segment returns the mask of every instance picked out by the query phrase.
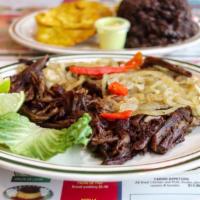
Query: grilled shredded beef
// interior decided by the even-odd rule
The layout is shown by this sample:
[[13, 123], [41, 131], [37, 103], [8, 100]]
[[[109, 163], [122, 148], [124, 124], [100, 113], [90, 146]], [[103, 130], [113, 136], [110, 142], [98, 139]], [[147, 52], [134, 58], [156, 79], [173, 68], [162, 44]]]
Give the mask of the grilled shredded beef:
[[[93, 126], [94, 133], [92, 138], [90, 144], [97, 153], [102, 155], [105, 159], [103, 163], [106, 164], [120, 164], [130, 159], [137, 154], [141, 152], [150, 151], [161, 154], [165, 153], [174, 146], [180, 142], [184, 141], [184, 137], [188, 131], [193, 119], [192, 112], [190, 107], [178, 108], [175, 112], [168, 115], [156, 117], [144, 115], [138, 115], [134, 116], [129, 119], [125, 120], [117, 120], [113, 122], [108, 122], [104, 123], [103, 119], [98, 118]], [[98, 139], [102, 137], [105, 139], [102, 142], [100, 139]], [[94, 126], [97, 124], [99, 126]], [[107, 140], [104, 138], [107, 137]]]
[[166, 68], [169, 70], [170, 70], [178, 74], [189, 77], [192, 77], [192, 73], [181, 67], [177, 65], [175, 65], [166, 61], [163, 60], [163, 59], [155, 57], [146, 57], [143, 64], [142, 64], [141, 68], [144, 68], [156, 66], [156, 65], [159, 66]]
[[183, 107], [168, 115], [160, 116], [137, 115], [127, 119], [121, 120], [109, 121], [99, 116], [99, 114], [103, 111], [105, 106], [101, 96], [102, 95], [99, 87], [93, 83], [85, 82], [82, 87], [69, 91], [65, 91], [60, 85], [55, 85], [50, 88], [47, 88], [42, 70], [46, 65], [48, 58], [47, 56], [34, 62], [26, 62], [27, 66], [21, 73], [15, 75], [11, 78], [12, 84], [11, 92], [25, 91], [26, 99], [19, 113], [27, 116], [32, 121], [43, 127], [46, 127], [59, 129], [68, 127], [78, 119], [84, 112], [88, 112], [92, 117], [91, 126], [93, 131], [88, 148], [103, 159], [103, 164], [121, 164], [130, 159], [139, 153], [150, 151], [161, 154], [166, 152], [180, 142], [184, 141], [184, 137], [193, 122], [192, 112], [190, 107]]
[[169, 116], [166, 120], [166, 121], [160, 130], [154, 134], [151, 140], [151, 148], [154, 152], [162, 154], [165, 153], [176, 144], [180, 142], [178, 141], [183, 141], [184, 139], [185, 134], [187, 133], [193, 118], [192, 116], [192, 112], [189, 106], [185, 108], [180, 108], [178, 109]]

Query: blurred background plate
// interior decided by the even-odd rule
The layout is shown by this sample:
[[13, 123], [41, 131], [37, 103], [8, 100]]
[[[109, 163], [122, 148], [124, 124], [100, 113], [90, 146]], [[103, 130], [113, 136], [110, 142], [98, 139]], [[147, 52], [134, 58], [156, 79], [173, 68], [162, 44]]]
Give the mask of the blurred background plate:
[[137, 51], [141, 51], [146, 55], [157, 55], [168, 54], [168, 53], [183, 49], [184, 48], [189, 48], [196, 44], [200, 41], [200, 22], [197, 21], [196, 23], [199, 28], [199, 30], [197, 34], [193, 37], [185, 41], [163, 47], [154, 47], [129, 49], [117, 50], [103, 50], [98, 48], [97, 41], [95, 37], [90, 38], [88, 41], [73, 47], [62, 47], [51, 45], [41, 43], [35, 40], [34, 36], [37, 26], [36, 27], [35, 17], [40, 11], [38, 11], [23, 17], [12, 23], [9, 29], [9, 33], [13, 40], [14, 40], [18, 43], [29, 48], [50, 53], [65, 54], [95, 54], [110, 53], [114, 54], [118, 53], [123, 54], [133, 54], [137, 52]]

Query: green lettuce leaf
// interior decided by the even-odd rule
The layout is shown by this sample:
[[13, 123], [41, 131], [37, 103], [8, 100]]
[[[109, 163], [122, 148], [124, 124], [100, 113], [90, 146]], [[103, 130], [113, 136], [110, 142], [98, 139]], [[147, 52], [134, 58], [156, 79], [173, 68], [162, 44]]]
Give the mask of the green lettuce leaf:
[[0, 145], [6, 145], [13, 153], [37, 159], [46, 160], [59, 153], [64, 152], [68, 148], [76, 144], [88, 145], [89, 137], [92, 132], [91, 128], [89, 125], [91, 118], [88, 114], [85, 114], [76, 122], [66, 129], [58, 130], [54, 129], [42, 128], [33, 123], [29, 121], [29, 119], [17, 113], [8, 113], [0, 117]]

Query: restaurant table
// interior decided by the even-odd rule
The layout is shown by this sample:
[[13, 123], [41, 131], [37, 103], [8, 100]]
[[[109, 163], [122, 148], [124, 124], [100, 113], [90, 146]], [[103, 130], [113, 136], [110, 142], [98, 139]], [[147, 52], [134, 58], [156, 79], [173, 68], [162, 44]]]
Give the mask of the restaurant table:
[[[156, 176], [148, 178], [137, 178], [133, 180], [118, 182], [78, 182], [53, 180], [47, 177], [38, 177], [19, 173], [0, 168], [0, 200], [8, 199], [5, 196], [6, 191], [10, 191], [9, 188], [26, 185], [33, 185], [43, 187], [50, 191], [52, 196], [48, 199], [55, 200], [144, 200], [148, 199], [161, 200], [200, 200], [200, 170], [196, 169], [191, 171], [173, 175], [168, 175]], [[32, 7], [27, 7], [27, 0], [21, 0], [16, 4], [16, 0], [0, 1], [0, 67], [17, 61], [18, 58], [32, 58], [36, 56], [44, 55], [44, 53], [31, 50], [21, 46], [12, 41], [8, 34], [8, 28], [11, 21], [18, 17], [39, 9], [43, 8], [48, 2], [48, 6], [53, 6], [61, 2], [61, 0], [51, 1], [47, 0], [37, 1], [33, 1]], [[185, 60], [200, 65], [200, 43], [191, 48], [186, 48], [179, 51], [169, 53], [162, 56], [181, 60]], [[193, 7], [193, 14], [200, 18], [200, 0], [190, 0], [190, 2]], [[31, 1], [29, 0], [29, 5]]]

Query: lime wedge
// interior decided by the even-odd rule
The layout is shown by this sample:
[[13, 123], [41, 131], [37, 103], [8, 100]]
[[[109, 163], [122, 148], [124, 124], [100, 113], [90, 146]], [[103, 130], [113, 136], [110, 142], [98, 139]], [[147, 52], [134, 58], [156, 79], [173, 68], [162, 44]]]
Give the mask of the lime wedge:
[[9, 92], [11, 83], [9, 78], [5, 78], [7, 79], [2, 79], [4, 80], [0, 81], [0, 93], [8, 93]]
[[21, 93], [0, 93], [0, 115], [3, 115], [10, 112], [17, 112], [19, 110], [23, 103], [25, 99], [25, 95], [24, 92], [19, 92]]

